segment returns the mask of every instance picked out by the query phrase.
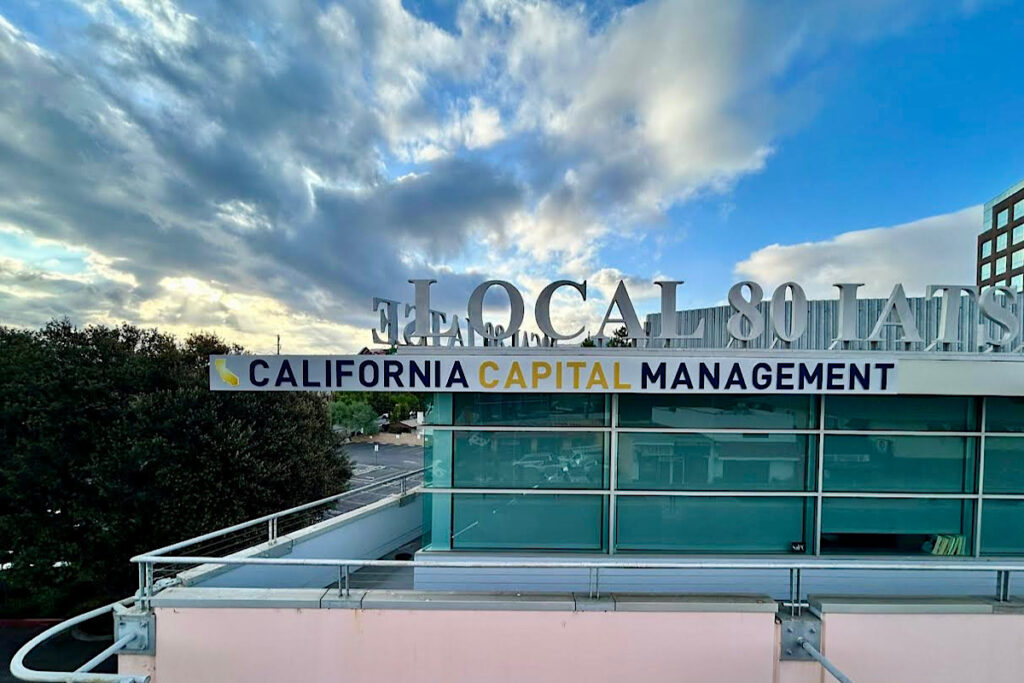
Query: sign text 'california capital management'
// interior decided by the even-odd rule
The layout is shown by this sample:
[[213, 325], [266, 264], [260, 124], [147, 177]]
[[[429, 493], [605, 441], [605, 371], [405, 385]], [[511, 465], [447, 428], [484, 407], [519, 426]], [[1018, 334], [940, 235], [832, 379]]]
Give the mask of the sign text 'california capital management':
[[599, 393], [608, 392], [637, 393], [893, 393], [897, 390], [898, 361], [890, 358], [855, 359], [717, 358], [710, 359], [646, 357], [630, 354], [620, 357], [554, 353], [542, 356], [480, 355], [435, 357], [406, 355], [302, 356], [277, 355], [257, 356], [235, 355], [211, 356], [210, 389], [233, 391], [391, 391]]

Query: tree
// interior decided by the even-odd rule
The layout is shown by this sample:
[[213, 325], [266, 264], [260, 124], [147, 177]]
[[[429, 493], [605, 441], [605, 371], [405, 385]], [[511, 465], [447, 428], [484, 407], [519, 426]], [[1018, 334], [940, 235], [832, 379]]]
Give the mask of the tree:
[[624, 326], [622, 326], [613, 331], [613, 337], [607, 342], [607, 347], [627, 347], [632, 345], [628, 337], [628, 329]]
[[370, 435], [378, 433], [379, 427], [377, 420], [378, 414], [362, 394], [348, 393], [338, 393], [332, 402], [331, 407], [332, 420], [335, 425], [340, 426], [350, 434], [359, 433]]
[[54, 322], [38, 332], [0, 328], [0, 552], [7, 567], [0, 576], [3, 585], [0, 612], [6, 615], [63, 615], [132, 593], [138, 573], [127, 559], [145, 550], [343, 490], [352, 472], [331, 426], [329, 404], [323, 396], [309, 393], [211, 392], [208, 388], [208, 354], [240, 351], [209, 335], [192, 336], [180, 344], [168, 335], [131, 326], [74, 328], [67, 322]]

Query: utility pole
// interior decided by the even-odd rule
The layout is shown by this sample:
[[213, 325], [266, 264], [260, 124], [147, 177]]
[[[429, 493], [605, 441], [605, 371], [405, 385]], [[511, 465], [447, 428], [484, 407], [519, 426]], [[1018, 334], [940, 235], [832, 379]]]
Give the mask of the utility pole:
[[276, 337], [277, 341], [276, 346], [276, 355], [280, 355], [281, 352], [280, 335], [279, 333]]

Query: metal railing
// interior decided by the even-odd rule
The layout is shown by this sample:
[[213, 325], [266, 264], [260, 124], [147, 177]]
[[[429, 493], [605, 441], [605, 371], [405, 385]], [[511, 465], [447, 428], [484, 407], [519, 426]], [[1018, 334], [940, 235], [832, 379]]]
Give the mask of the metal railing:
[[131, 560], [141, 566], [149, 566], [158, 562], [173, 565], [201, 565], [301, 567], [330, 567], [338, 569], [338, 595], [347, 595], [350, 591], [348, 579], [354, 569], [380, 567], [471, 569], [587, 570], [590, 596], [601, 596], [601, 572], [612, 570], [711, 570], [732, 571], [769, 570], [788, 571], [790, 579], [790, 599], [786, 604], [794, 614], [804, 605], [802, 598], [802, 572], [807, 571], [915, 571], [938, 572], [986, 572], [995, 574], [995, 601], [1006, 602], [1010, 594], [1010, 576], [1012, 572], [1024, 572], [1024, 562], [1013, 562], [967, 559], [960, 561], [938, 560], [872, 560], [782, 559], [692, 560], [657, 562], [648, 561], [538, 560], [418, 560], [414, 562], [403, 560], [243, 557], [140, 555]]
[[128, 675], [109, 673], [95, 673], [91, 670], [139, 637], [139, 633], [128, 633], [119, 639], [72, 672], [40, 671], [28, 668], [24, 663], [26, 656], [43, 642], [83, 622], [114, 612], [134, 602], [134, 598], [129, 598], [90, 611], [57, 624], [37, 635], [22, 646], [11, 659], [10, 668], [12, 675], [21, 680], [52, 683], [148, 683], [151, 678], [147, 675]]

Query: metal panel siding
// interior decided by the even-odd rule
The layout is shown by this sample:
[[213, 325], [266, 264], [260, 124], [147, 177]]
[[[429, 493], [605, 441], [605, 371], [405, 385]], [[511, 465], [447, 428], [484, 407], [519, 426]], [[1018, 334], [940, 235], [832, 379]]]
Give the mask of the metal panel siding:
[[[777, 339], [771, 325], [771, 304], [767, 300], [757, 306], [765, 318], [765, 328], [761, 335], [746, 344], [732, 340], [727, 328], [728, 321], [736, 312], [728, 305], [680, 311], [678, 315], [684, 333], [695, 330], [700, 321], [704, 321], [703, 339], [674, 340], [668, 345], [672, 348], [694, 349], [734, 347], [756, 349], [771, 349], [774, 342], [777, 349], [827, 350], [832, 344], [836, 334], [839, 311], [839, 300], [814, 300], [808, 302], [808, 318], [805, 333], [790, 345]], [[905, 344], [899, 340], [900, 330], [892, 326], [884, 328], [881, 342], [874, 345], [868, 342], [852, 342], [848, 348], [855, 350], [922, 351], [937, 338], [941, 312], [941, 298], [914, 297], [907, 299], [924, 343]], [[961, 297], [958, 335], [962, 345], [952, 351], [971, 351], [977, 348], [977, 326], [971, 322], [979, 319], [979, 305], [971, 297]], [[886, 299], [860, 299], [858, 303], [858, 336], [865, 337], [869, 335], [886, 303]], [[647, 328], [659, 334], [661, 327], [661, 313], [653, 313], [647, 317]], [[1024, 316], [1018, 338], [1013, 347], [993, 352], [1007, 353], [1015, 350], [1024, 336]], [[1024, 310], [1024, 293], [1017, 293], [1016, 311]], [[651, 348], [665, 348], [665, 341], [653, 340], [646, 345]], [[985, 325], [993, 336], [999, 328], [991, 321], [985, 321]], [[785, 321], [791, 318], [792, 303], [787, 301]]]

